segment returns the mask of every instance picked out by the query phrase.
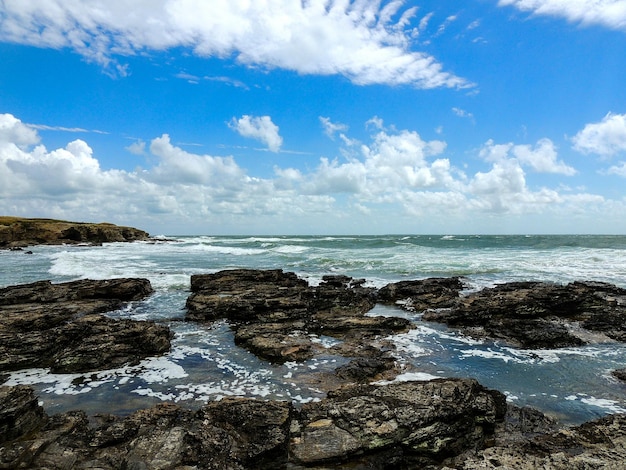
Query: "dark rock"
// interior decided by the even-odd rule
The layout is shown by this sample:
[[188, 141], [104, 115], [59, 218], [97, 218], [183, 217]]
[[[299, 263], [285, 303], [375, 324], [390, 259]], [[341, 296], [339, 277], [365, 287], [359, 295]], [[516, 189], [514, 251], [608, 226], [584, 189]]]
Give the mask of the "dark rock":
[[619, 369], [612, 371], [612, 375], [620, 380], [624, 382], [626, 382], [626, 368], [622, 369]]
[[396, 383], [383, 386], [362, 385], [349, 387], [330, 393], [327, 399], [303, 406], [292, 436], [291, 454], [296, 463], [309, 466], [335, 461], [342, 462], [357, 460], [366, 468], [389, 468], [368, 466], [369, 456], [394, 449], [405, 465], [410, 462], [415, 468], [435, 463], [470, 449], [480, 450], [487, 440], [493, 438], [497, 422], [503, 420], [506, 407], [504, 395], [484, 388], [475, 381], [468, 379], [440, 379], [428, 382], [412, 382]]
[[187, 320], [198, 321], [211, 321], [222, 318], [228, 319], [235, 332], [236, 343], [262, 358], [273, 362], [300, 361], [311, 358], [322, 351], [322, 347], [312, 340], [311, 335], [326, 335], [350, 342], [361, 342], [366, 339], [408, 330], [410, 321], [400, 318], [374, 317], [365, 315], [376, 304], [376, 289], [363, 287], [364, 280], [353, 281], [349, 276], [325, 276], [319, 286], [313, 287], [293, 273], [276, 270], [260, 270], [238, 269], [209, 274], [192, 276], [191, 283], [192, 292], [187, 301]]
[[486, 438], [492, 437], [496, 422], [503, 419], [504, 397], [496, 392], [485, 389], [472, 380], [451, 379], [432, 382], [417, 382], [375, 386], [357, 386], [343, 389], [317, 403], [310, 403], [297, 412], [289, 403], [233, 398], [207, 404], [196, 412], [171, 404], [164, 404], [138, 411], [127, 417], [101, 416], [91, 420], [80, 411], [49, 417], [37, 432], [21, 433], [20, 438], [0, 444], [0, 463], [5, 468], [137, 468], [260, 469], [295, 468], [302, 464], [309, 466], [365, 462], [367, 468], [387, 468], [391, 456], [400, 464], [438, 461], [467, 449], [481, 449]]
[[165, 403], [134, 413], [127, 417], [103, 416], [88, 417], [81, 410], [48, 417], [36, 403], [32, 391], [26, 387], [0, 387], [0, 468], [153, 469], [326, 469], [331, 468], [380, 470], [394, 468], [519, 469], [622, 468], [626, 457], [626, 415], [613, 415], [572, 428], [556, 429], [556, 423], [535, 410], [507, 405], [503, 394], [485, 388], [472, 379], [438, 379], [428, 382], [408, 382], [383, 385], [355, 385], [337, 390], [321, 401], [304, 405], [297, 411], [290, 403], [241, 398], [230, 398], [208, 404], [196, 411]]
[[470, 470], [501, 468], [525, 470], [543, 469], [558, 470], [583, 469], [622, 469], [626, 460], [626, 414], [616, 414], [574, 427], [542, 434], [523, 442], [501, 443], [478, 454], [456, 462], [455, 468]]
[[116, 368], [128, 364], [133, 365], [138, 363], [146, 357], [160, 355], [170, 350], [171, 333], [166, 326], [146, 321], [136, 321], [125, 319], [114, 320], [101, 315], [86, 315], [68, 324], [63, 328], [54, 331], [54, 348], [50, 368], [53, 373], [87, 372], [104, 368]]
[[380, 355], [376, 357], [358, 357], [352, 360], [347, 364], [339, 367], [335, 370], [335, 374], [339, 377], [347, 381], [361, 384], [368, 383], [379, 378], [382, 374], [394, 368], [395, 362], [394, 358]]
[[462, 278], [456, 277], [449, 278], [429, 278], [421, 280], [416, 280], [404, 281], [388, 284], [378, 291], [378, 300], [384, 303], [397, 303], [401, 300], [401, 306], [407, 310], [420, 312], [426, 309], [432, 309], [449, 307], [453, 306], [458, 299], [460, 291], [465, 288]]
[[423, 320], [443, 322], [451, 326], [461, 328], [473, 335], [502, 339], [524, 348], [553, 348], [582, 345], [588, 342], [589, 332], [598, 333], [615, 340], [626, 341], [626, 290], [607, 283], [593, 282], [576, 282], [565, 285], [537, 282], [513, 282], [482, 290], [461, 298], [451, 308], [425, 311]]
[[208, 404], [198, 411], [196, 419], [226, 433], [231, 441], [227, 458], [245, 468], [280, 468], [287, 463], [288, 456], [290, 432], [293, 410], [291, 404], [283, 402], [266, 402], [258, 400], [232, 398]]
[[161, 354], [169, 350], [171, 334], [167, 327], [151, 322], [112, 319], [98, 314], [123, 307], [124, 302], [143, 299], [153, 291], [147, 279], [113, 279], [100, 281], [84, 280], [58, 284], [43, 281], [0, 289], [0, 370], [6, 371], [32, 367], [49, 367], [55, 372], [79, 372], [118, 367], [124, 364], [134, 364], [148, 356]]
[[42, 407], [40, 406], [32, 388], [25, 386], [18, 386], [12, 387], [0, 386], [0, 443], [13, 440], [33, 432], [42, 426], [45, 421], [45, 413]]

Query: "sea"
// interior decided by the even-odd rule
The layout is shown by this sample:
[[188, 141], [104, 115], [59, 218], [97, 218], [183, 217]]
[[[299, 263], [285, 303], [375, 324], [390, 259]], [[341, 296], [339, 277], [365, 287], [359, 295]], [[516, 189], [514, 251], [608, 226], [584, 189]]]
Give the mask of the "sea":
[[[51, 414], [80, 408], [90, 413], [111, 413], [122, 415], [165, 401], [191, 407], [233, 396], [292, 401], [297, 406], [326, 396], [310, 375], [330, 371], [348, 361], [330, 353], [302, 363], [270, 364], [234, 344], [232, 332], [226, 320], [204, 325], [185, 321], [185, 302], [190, 293], [190, 275], [235, 268], [280, 269], [294, 272], [314, 286], [327, 274], [342, 274], [366, 280], [366, 286], [381, 287], [391, 282], [436, 277], [463, 276], [467, 285], [466, 293], [510, 281], [546, 281], [564, 283], [579, 280], [604, 281], [626, 288], [626, 236], [566, 235], [493, 236], [443, 235], [391, 235], [375, 236], [164, 236], [148, 242], [108, 243], [101, 246], [35, 246], [28, 249], [33, 252], [0, 251], [0, 287], [47, 279], [58, 282], [87, 278], [148, 277], [156, 293], [108, 315], [115, 317], [166, 323], [174, 333], [170, 354], [146, 359], [137, 365], [83, 374], [53, 374], [45, 368], [16, 371], [0, 376], [6, 385], [26, 384], [34, 387], [45, 410]], [[611, 375], [612, 370], [626, 367], [626, 345], [602, 339], [586, 346], [551, 350], [522, 350], [498, 341], [475, 340], [441, 324], [423, 321], [419, 312], [410, 313], [393, 306], [378, 305], [368, 314], [408, 317], [416, 327], [407, 333], [391, 336], [401, 374], [394, 380], [427, 380], [437, 377], [473, 377], [485, 386], [502, 391], [512, 404], [532, 406], [568, 424], [576, 424], [612, 413], [626, 412], [626, 386]], [[316, 335], [312, 339], [329, 348], [339, 340]]]

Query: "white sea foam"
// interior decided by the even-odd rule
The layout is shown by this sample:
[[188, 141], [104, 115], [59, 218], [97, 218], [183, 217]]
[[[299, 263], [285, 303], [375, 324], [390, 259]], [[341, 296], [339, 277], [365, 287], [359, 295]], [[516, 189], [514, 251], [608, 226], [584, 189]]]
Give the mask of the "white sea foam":
[[618, 402], [614, 400], [604, 399], [592, 397], [582, 398], [581, 397], [580, 401], [588, 405], [604, 409], [612, 413], [626, 413], [626, 408], [622, 407]]
[[374, 382], [374, 384], [379, 385], [385, 385], [393, 383], [415, 381], [429, 381], [435, 379], [440, 378], [440, 376], [436, 376], [428, 373], [420, 372], [407, 372], [396, 376], [393, 380], [385, 381], [386, 380]]
[[277, 247], [272, 250], [276, 253], [287, 254], [297, 254], [305, 252], [310, 250], [310, 248], [305, 246], [293, 245], [282, 245], [284, 246]]
[[513, 354], [508, 354], [502, 351], [495, 351], [489, 348], [485, 350], [479, 349], [472, 349], [460, 351], [460, 359], [465, 359], [471, 357], [478, 357], [486, 359], [496, 359], [501, 360], [506, 363], [511, 362], [519, 363], [523, 363], [534, 362], [532, 358], [527, 358], [521, 357]]

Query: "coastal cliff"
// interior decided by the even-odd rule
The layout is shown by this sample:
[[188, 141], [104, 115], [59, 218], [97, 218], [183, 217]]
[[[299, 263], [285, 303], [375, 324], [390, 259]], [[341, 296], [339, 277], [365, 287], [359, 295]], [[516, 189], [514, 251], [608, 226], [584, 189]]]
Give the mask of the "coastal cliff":
[[108, 223], [87, 223], [38, 218], [26, 218], [7, 216], [0, 216], [0, 248], [16, 248], [41, 244], [75, 244], [79, 243], [98, 244], [109, 242], [126, 242], [149, 239], [149, 233], [132, 227], [119, 226]]

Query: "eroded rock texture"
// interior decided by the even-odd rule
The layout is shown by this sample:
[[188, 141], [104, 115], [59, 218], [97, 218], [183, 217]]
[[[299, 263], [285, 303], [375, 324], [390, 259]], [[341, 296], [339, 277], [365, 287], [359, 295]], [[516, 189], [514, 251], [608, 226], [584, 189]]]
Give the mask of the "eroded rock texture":
[[505, 340], [515, 345], [526, 348], [556, 348], [586, 344], [591, 333], [596, 333], [617, 341], [626, 341], [626, 290], [607, 283], [595, 282], [575, 282], [565, 285], [537, 282], [513, 282], [482, 290], [460, 298], [449, 308], [425, 311], [423, 320], [443, 322], [450, 326], [461, 328], [470, 334]]
[[273, 362], [300, 361], [308, 359], [320, 352], [319, 342], [313, 341], [312, 335], [326, 335], [345, 340], [341, 354], [360, 356], [355, 350], [362, 343], [375, 337], [408, 330], [410, 323], [407, 319], [365, 315], [376, 304], [376, 289], [361, 286], [363, 282], [344, 276], [325, 276], [320, 286], [312, 286], [292, 273], [279, 270], [256, 270], [238, 269], [203, 275], [192, 276], [191, 283], [192, 293], [187, 301], [187, 320], [205, 322], [223, 318], [228, 319], [234, 329], [236, 342], [260, 357]]
[[149, 280], [124, 278], [108, 280], [82, 280], [58, 284], [43, 281], [0, 289], [0, 372], [35, 367], [50, 368], [52, 372], [82, 372], [119, 367], [125, 364], [134, 364], [146, 357], [161, 354], [169, 350], [171, 334], [167, 327], [150, 321], [134, 321], [126, 319], [113, 319], [100, 314], [122, 307], [127, 302], [143, 299], [153, 292]]

